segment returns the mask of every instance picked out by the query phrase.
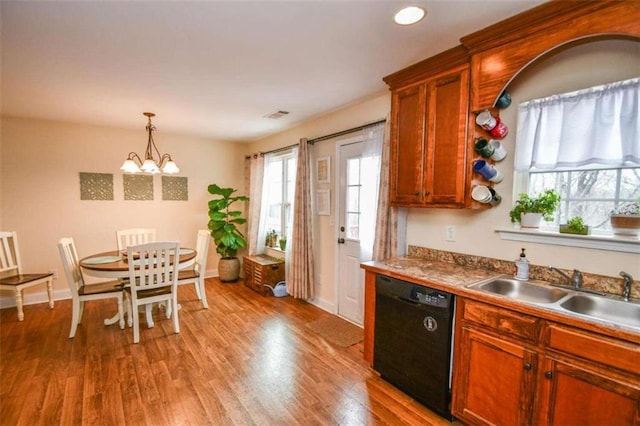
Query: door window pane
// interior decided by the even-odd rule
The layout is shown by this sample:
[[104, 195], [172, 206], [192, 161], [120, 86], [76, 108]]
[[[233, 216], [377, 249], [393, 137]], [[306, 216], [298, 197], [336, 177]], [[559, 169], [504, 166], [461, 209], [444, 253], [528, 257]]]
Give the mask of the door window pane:
[[361, 157], [354, 157], [347, 160], [347, 183], [346, 192], [347, 220], [347, 238], [354, 239], [359, 239], [360, 213], [361, 180], [360, 171]]

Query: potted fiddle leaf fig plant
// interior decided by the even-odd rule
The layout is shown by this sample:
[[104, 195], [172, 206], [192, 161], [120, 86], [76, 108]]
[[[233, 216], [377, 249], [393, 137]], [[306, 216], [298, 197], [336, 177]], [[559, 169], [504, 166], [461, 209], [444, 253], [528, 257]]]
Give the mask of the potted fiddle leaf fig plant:
[[240, 271], [240, 264], [237, 254], [238, 250], [247, 246], [247, 242], [244, 236], [238, 228], [238, 225], [242, 225], [246, 223], [246, 219], [242, 217], [243, 212], [232, 208], [233, 203], [250, 200], [247, 196], [234, 195], [238, 190], [231, 188], [224, 188], [215, 184], [208, 185], [208, 192], [217, 197], [209, 201], [208, 205], [209, 209], [209, 219], [208, 226], [215, 244], [217, 252], [221, 257], [218, 263], [218, 271], [221, 282], [234, 282], [238, 280]]
[[525, 193], [521, 193], [515, 203], [510, 213], [511, 222], [519, 222], [523, 228], [538, 228], [541, 220], [549, 221], [553, 220], [553, 214], [560, 205], [560, 195], [554, 189], [548, 189], [533, 197]]

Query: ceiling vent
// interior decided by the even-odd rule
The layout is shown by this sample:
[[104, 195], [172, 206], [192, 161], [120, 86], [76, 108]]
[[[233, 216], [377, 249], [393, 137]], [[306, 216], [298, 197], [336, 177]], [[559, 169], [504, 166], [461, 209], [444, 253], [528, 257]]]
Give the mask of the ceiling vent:
[[264, 118], [277, 119], [289, 114], [289, 112], [288, 111], [278, 110], [278, 111], [265, 115]]

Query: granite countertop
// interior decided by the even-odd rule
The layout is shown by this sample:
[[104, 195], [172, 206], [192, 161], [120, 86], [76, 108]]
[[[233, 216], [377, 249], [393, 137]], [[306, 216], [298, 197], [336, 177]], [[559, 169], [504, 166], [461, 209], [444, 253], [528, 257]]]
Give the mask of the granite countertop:
[[449, 291], [455, 294], [457, 293], [456, 288], [465, 286], [469, 284], [489, 279], [504, 274], [494, 271], [466, 266], [435, 260], [428, 260], [416, 257], [398, 257], [380, 261], [363, 262], [362, 267], [379, 273], [395, 275], [400, 278], [404, 277], [407, 279], [420, 281], [421, 283], [430, 284], [439, 289]]
[[[561, 312], [556, 309], [506, 296], [492, 294], [468, 287], [469, 285], [501, 276], [511, 276], [503, 270], [493, 270], [474, 263], [466, 264], [454, 263], [439, 259], [428, 259], [412, 256], [403, 256], [377, 261], [364, 262], [360, 267], [368, 271], [398, 278], [471, 299], [546, 319], [592, 331], [622, 338], [640, 345], [640, 334], [637, 329], [584, 317], [568, 312]], [[535, 279], [530, 282], [545, 285], [551, 283]]]

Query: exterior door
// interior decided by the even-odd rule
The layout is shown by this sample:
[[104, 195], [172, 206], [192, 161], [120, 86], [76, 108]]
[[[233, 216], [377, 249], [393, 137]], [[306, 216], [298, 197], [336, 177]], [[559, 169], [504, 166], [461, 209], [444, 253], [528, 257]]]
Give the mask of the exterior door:
[[362, 214], [375, 214], [375, 212], [362, 211], [363, 186], [362, 181], [365, 171], [361, 170], [364, 142], [357, 142], [339, 146], [339, 174], [338, 181], [339, 185], [338, 214], [338, 258], [337, 285], [338, 315], [357, 324], [363, 324], [364, 277], [364, 271], [360, 268], [361, 258], [361, 234]]

